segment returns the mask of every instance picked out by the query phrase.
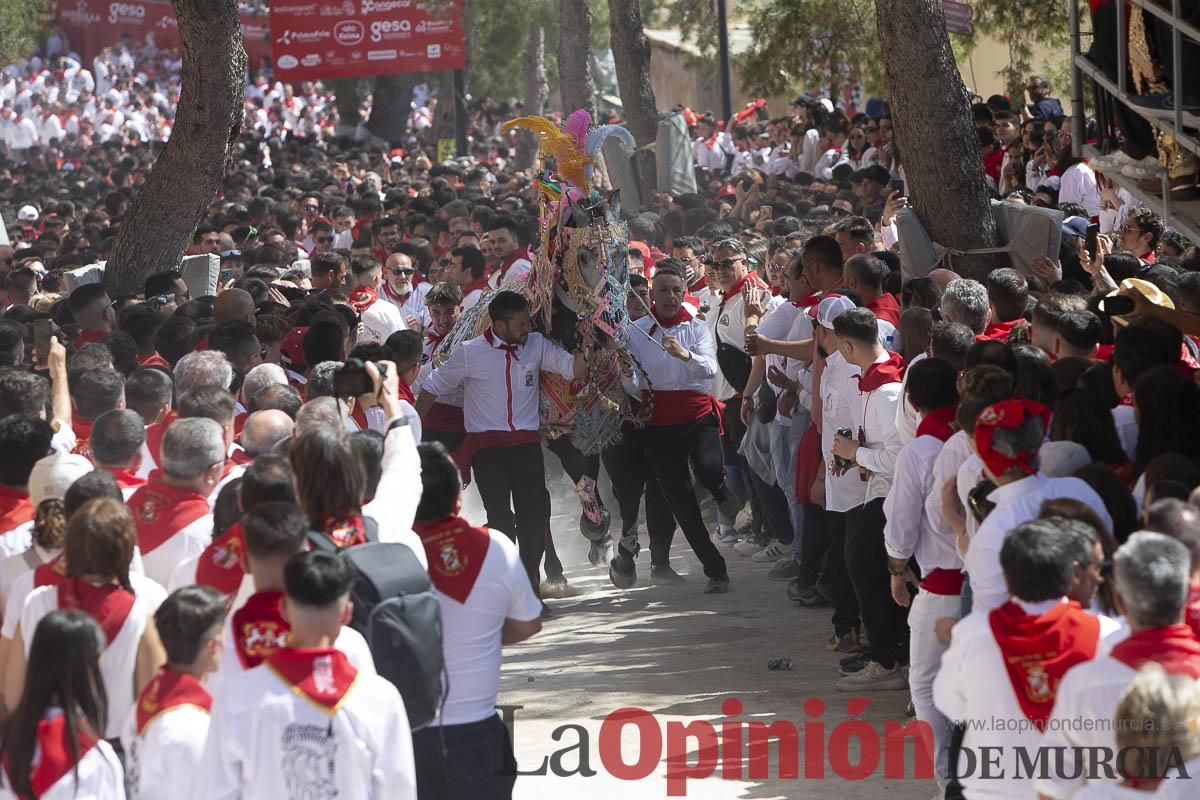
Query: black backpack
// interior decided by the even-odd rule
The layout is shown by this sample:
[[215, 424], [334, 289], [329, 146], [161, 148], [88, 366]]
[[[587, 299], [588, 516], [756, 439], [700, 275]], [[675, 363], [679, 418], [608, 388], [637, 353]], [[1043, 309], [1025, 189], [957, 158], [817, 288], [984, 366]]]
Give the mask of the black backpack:
[[[373, 519], [365, 518], [367, 543], [342, 549], [341, 554], [355, 569], [356, 580], [351, 592], [353, 609], [350, 627], [362, 634], [368, 643], [378, 673], [396, 686], [404, 700], [411, 728], [415, 730], [433, 722], [444, 700], [443, 681], [444, 664], [440, 608], [427, 572], [409, 547], [399, 543], [378, 542], [378, 527]], [[315, 550], [337, 551], [336, 545], [322, 532], [311, 532], [308, 537]]]

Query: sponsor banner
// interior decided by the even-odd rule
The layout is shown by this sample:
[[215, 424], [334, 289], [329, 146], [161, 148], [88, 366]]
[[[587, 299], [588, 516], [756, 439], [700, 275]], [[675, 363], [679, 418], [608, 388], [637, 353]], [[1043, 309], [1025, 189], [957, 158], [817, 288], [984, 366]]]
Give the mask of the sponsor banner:
[[[57, 7], [57, 23], [67, 36], [73, 50], [79, 53], [89, 68], [91, 60], [104, 48], [118, 44], [126, 34], [134, 43], [151, 45], [160, 49], [178, 49], [180, 41], [177, 19], [169, 2], [126, 0], [122, 2], [105, 2], [101, 0], [59, 0]], [[256, 69], [262, 66], [262, 59], [271, 57], [271, 42], [267, 15], [241, 13], [244, 43], [250, 67]]]
[[275, 77], [285, 81], [362, 76], [375, 74], [446, 70], [466, 67], [466, 52], [460, 0], [328, 0], [324, 2], [304, 2], [300, 0], [272, 0], [270, 8]]

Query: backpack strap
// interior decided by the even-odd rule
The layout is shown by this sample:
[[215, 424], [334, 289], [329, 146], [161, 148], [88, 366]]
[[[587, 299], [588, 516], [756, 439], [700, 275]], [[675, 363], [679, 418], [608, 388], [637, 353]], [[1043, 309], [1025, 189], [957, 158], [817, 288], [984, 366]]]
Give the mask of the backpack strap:
[[308, 532], [306, 539], [310, 549], [334, 553], [339, 552], [339, 549], [328, 536], [321, 531], [313, 531]]
[[364, 532], [367, 543], [372, 543], [379, 542], [379, 526], [377, 521], [372, 517], [364, 516]]

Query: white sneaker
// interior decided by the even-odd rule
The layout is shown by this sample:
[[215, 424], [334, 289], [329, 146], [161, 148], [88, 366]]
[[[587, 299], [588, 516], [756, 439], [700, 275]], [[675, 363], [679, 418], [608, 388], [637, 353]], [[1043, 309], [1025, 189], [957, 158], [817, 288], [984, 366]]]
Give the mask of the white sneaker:
[[884, 669], [880, 663], [872, 661], [866, 668], [838, 679], [834, 686], [837, 691], [846, 693], [874, 690], [878, 691], [893, 690], [903, 690], [907, 688], [907, 682], [903, 674], [898, 668]]
[[743, 557], [751, 557], [766, 549], [766, 544], [751, 539], [749, 539], [736, 544], [733, 549], [736, 554]]
[[756, 553], [752, 557], [752, 561], [763, 563], [774, 563], [787, 555], [790, 559], [792, 556], [791, 544], [785, 546], [777, 540], [772, 540], [764, 549]]

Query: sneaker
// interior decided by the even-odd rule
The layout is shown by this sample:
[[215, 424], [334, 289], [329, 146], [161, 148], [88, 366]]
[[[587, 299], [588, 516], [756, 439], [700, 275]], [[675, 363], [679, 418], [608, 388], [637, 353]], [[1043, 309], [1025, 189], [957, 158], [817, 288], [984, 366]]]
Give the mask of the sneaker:
[[738, 541], [738, 535], [736, 530], [732, 528], [719, 528], [716, 537], [716, 544], [720, 545], [731, 546], [735, 545]]
[[543, 597], [558, 598], [563, 598], [569, 596], [570, 592], [570, 588], [567, 581], [563, 575], [556, 575], [554, 576], [548, 576], [541, 584], [541, 593]]
[[819, 582], [795, 599], [803, 607], [828, 607], [833, 605], [832, 597], [827, 587]]
[[745, 503], [732, 491], [726, 488], [724, 488], [724, 500], [717, 500], [717, 508], [722, 517], [734, 521]]
[[633, 587], [637, 581], [636, 566], [633, 559], [618, 553], [609, 563], [609, 578], [615, 588], [626, 589]]
[[744, 557], [751, 557], [767, 548], [766, 543], [755, 539], [748, 539], [735, 545], [733, 549], [735, 554]]
[[719, 594], [728, 592], [730, 582], [727, 575], [715, 578], [710, 578], [704, 590], [704, 594]]
[[785, 545], [776, 540], [772, 540], [765, 548], [752, 556], [752, 561], [762, 563], [773, 563], [778, 561], [786, 555], [790, 556], [792, 552], [791, 544]]
[[767, 579], [771, 581], [791, 581], [798, 578], [800, 574], [800, 563], [794, 558], [786, 557], [776, 562], [767, 575]]
[[798, 576], [790, 582], [787, 588], [787, 594], [789, 599], [793, 601], [797, 601], [811, 590], [812, 587], [804, 584], [799, 576]]
[[684, 578], [675, 571], [671, 566], [665, 564], [663, 565], [651, 565], [650, 577], [655, 583], [666, 584], [674, 584], [684, 582]]
[[839, 660], [838, 669], [840, 675], [843, 676], [854, 674], [861, 671], [871, 663], [870, 653], [862, 652]]
[[835, 683], [835, 689], [840, 692], [857, 692], [868, 691], [903, 690], [907, 688], [907, 682], [898, 668], [885, 669], [877, 662], [871, 662], [867, 667], [860, 671], [843, 677]]
[[856, 631], [852, 630], [840, 636], [835, 634], [826, 646], [827, 651], [848, 654], [858, 654], [862, 652], [862, 648]]

